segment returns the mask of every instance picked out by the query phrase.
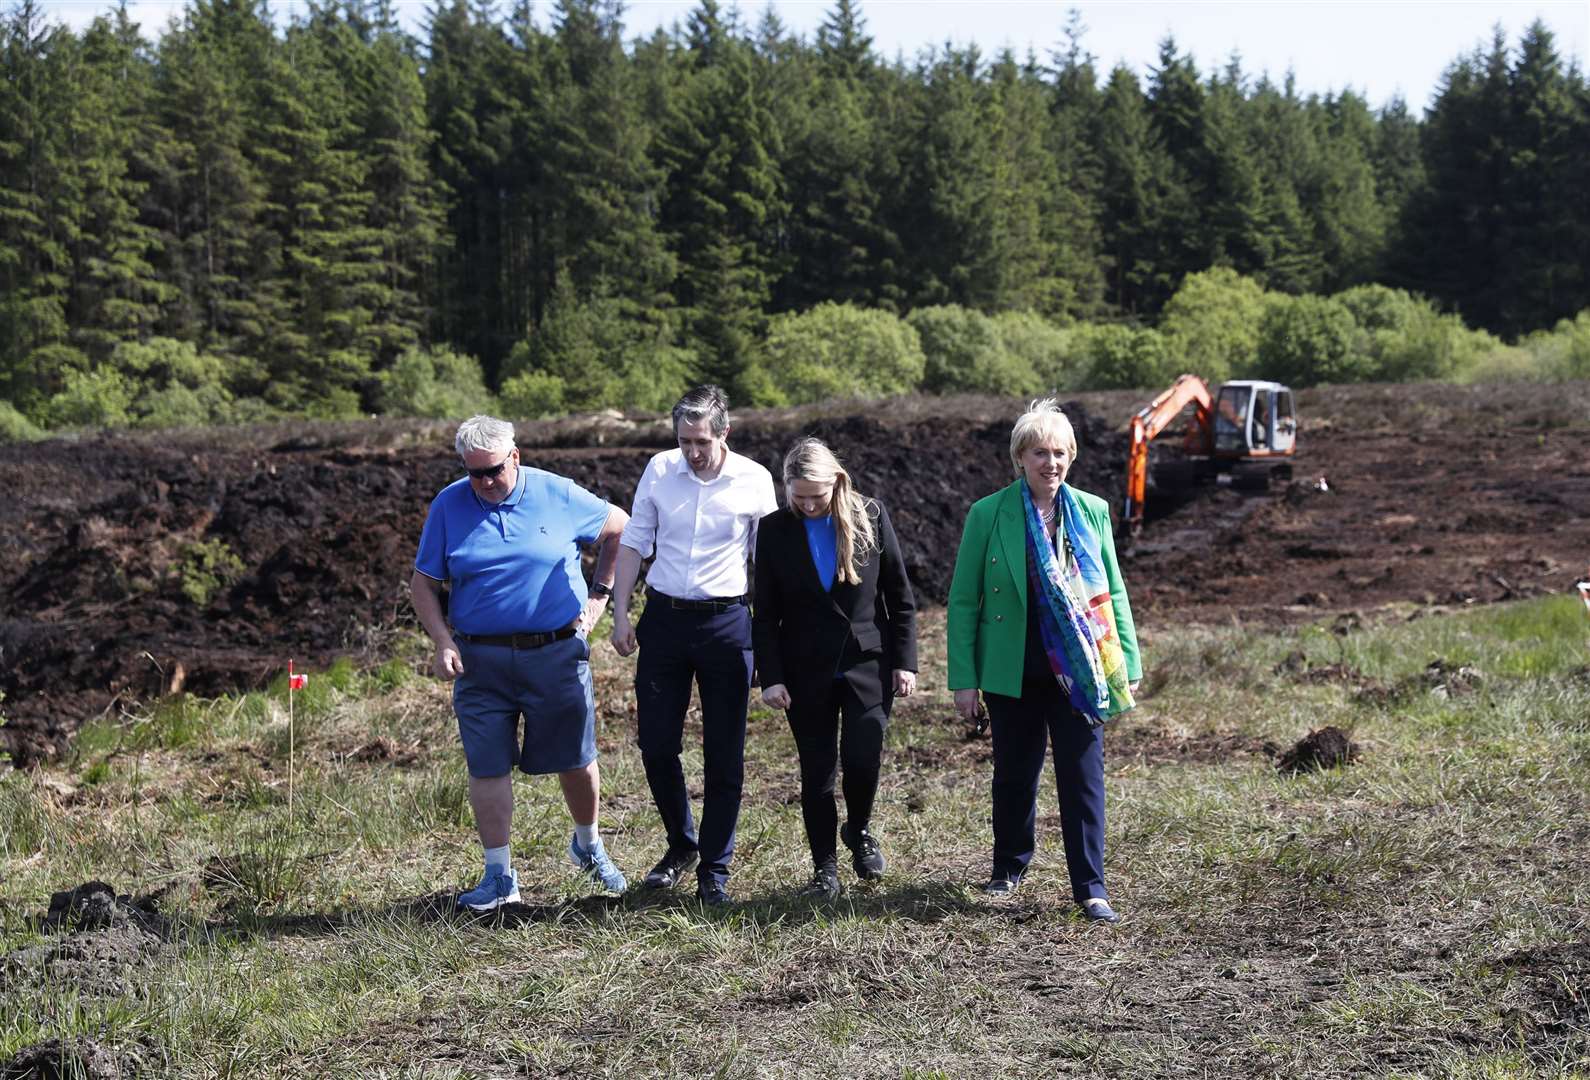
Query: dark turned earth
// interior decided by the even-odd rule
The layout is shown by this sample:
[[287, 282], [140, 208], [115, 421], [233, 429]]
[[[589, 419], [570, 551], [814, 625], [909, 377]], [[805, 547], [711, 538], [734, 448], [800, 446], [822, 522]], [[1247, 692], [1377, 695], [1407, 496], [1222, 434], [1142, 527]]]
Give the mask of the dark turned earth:
[[[429, 499], [461, 474], [448, 425], [369, 423], [55, 440], [0, 446], [0, 482], [9, 496], [0, 508], [0, 743], [19, 767], [60, 756], [84, 720], [178, 690], [208, 696], [259, 687], [283, 671], [290, 655], [312, 671], [343, 655], [380, 663], [394, 632], [413, 623], [406, 588]], [[1590, 436], [1583, 419], [1584, 386], [1537, 410], [1543, 388], [1330, 387], [1300, 394], [1302, 453], [1294, 481], [1256, 494], [1213, 485], [1180, 503], [1150, 499], [1155, 518], [1122, 561], [1140, 628], [1190, 622], [1294, 622], [1357, 618], [1394, 603], [1397, 615], [1569, 590], [1590, 557]], [[942, 605], [967, 506], [1012, 479], [1007, 440], [1017, 403], [966, 399], [938, 405], [887, 403], [872, 414], [802, 419], [796, 414], [755, 414], [736, 422], [730, 445], [774, 471], [795, 434], [813, 432], [833, 446], [863, 492], [887, 502], [921, 601]], [[671, 442], [663, 422], [598, 418], [520, 427], [525, 463], [563, 474], [625, 508], [644, 463]], [[1081, 447], [1069, 481], [1118, 505], [1132, 395], [1092, 395], [1068, 406]], [[243, 562], [244, 573], [200, 607], [182, 593], [179, 567], [188, 544], [220, 540]], [[1163, 435], [1155, 453], [1174, 455], [1174, 439]]]

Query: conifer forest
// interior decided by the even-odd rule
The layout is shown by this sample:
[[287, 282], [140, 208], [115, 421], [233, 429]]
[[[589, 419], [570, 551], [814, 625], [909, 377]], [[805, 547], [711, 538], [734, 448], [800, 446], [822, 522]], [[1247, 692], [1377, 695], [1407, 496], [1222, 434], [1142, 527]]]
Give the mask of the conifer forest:
[[539, 6], [439, 0], [412, 34], [384, 2], [311, 3], [288, 17], [257, 0], [194, 0], [166, 27], [139, 26], [114, 8], [79, 31], [51, 22], [34, 0], [16, 0], [0, 24], [0, 437], [66, 427], [238, 422], [275, 416], [446, 415], [489, 405], [522, 417], [596, 408], [661, 409], [692, 381], [721, 382], [745, 405], [899, 393], [1150, 386], [1184, 368], [1214, 377], [1266, 371], [1299, 382], [1590, 372], [1590, 90], [1542, 22], [1453, 58], [1428, 106], [1299, 91], [1292, 76], [1246, 72], [1237, 58], [1193, 57], [1165, 38], [1145, 77], [1096, 64], [1079, 16], [1057, 22], [1049, 50], [1019, 55], [948, 44], [913, 56], [884, 56], [869, 37], [862, 4], [837, 0], [809, 38], [791, 34], [772, 8], [752, 18], [704, 0], [673, 30], [632, 38], [615, 0], [563, 0]]

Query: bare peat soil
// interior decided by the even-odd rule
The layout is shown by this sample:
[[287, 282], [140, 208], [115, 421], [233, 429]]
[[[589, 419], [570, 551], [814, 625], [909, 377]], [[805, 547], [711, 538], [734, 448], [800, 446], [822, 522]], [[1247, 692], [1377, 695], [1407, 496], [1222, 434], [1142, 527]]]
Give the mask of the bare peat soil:
[[[4, 746], [20, 764], [57, 756], [82, 721], [123, 704], [181, 690], [209, 695], [261, 686], [293, 657], [313, 669], [340, 655], [376, 656], [394, 629], [411, 622], [406, 590], [414, 548], [431, 497], [460, 474], [446, 425], [373, 423], [63, 439], [0, 448], [0, 685]], [[1590, 385], [1462, 387], [1427, 385], [1320, 388], [1300, 394], [1301, 448], [1293, 483], [1257, 493], [1210, 485], [1185, 502], [1152, 504], [1150, 524], [1122, 558], [1139, 623], [1350, 619], [1394, 603], [1425, 607], [1490, 602], [1570, 589], [1590, 558]], [[922, 602], [943, 603], [967, 505], [1010, 481], [1007, 433], [1020, 403], [985, 399], [909, 400], [826, 412], [747, 414], [737, 419], [730, 445], [774, 470], [794, 435], [808, 430], [830, 441], [863, 491], [887, 501]], [[525, 462], [565, 475], [626, 508], [645, 460], [670, 444], [665, 424], [602, 419], [524, 427]], [[1117, 503], [1127, 448], [1123, 428], [1137, 395], [1091, 394], [1067, 405], [1082, 444], [1070, 482]], [[237, 560], [230, 570], [213, 562], [223, 549]]]

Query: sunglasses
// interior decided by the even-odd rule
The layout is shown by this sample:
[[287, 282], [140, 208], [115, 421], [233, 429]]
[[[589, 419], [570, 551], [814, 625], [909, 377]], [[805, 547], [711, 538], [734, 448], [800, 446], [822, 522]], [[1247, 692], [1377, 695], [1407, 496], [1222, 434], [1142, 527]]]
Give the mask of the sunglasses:
[[501, 476], [514, 452], [510, 451], [508, 456], [493, 466], [477, 468], [466, 468], [468, 475], [474, 479], [494, 479]]

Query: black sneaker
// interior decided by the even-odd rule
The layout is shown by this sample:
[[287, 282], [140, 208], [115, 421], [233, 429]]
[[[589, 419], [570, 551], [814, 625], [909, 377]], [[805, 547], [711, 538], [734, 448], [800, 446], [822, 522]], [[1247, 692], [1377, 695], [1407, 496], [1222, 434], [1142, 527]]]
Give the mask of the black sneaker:
[[820, 900], [838, 900], [844, 892], [838, 878], [837, 867], [831, 863], [816, 868], [811, 880], [799, 890], [797, 895], [804, 898]]
[[853, 857], [853, 868], [858, 878], [864, 881], [872, 881], [882, 877], [886, 867], [886, 862], [875, 838], [864, 828], [852, 832], [849, 822], [840, 829], [840, 836], [845, 845], [851, 850]]
[[708, 880], [699, 881], [695, 898], [705, 906], [716, 908], [726, 907], [732, 903], [732, 898], [722, 884]]
[[670, 851], [648, 872], [643, 881], [645, 887], [651, 889], [666, 889], [674, 887], [683, 875], [695, 867], [699, 860], [699, 853], [694, 850], [680, 852]]

